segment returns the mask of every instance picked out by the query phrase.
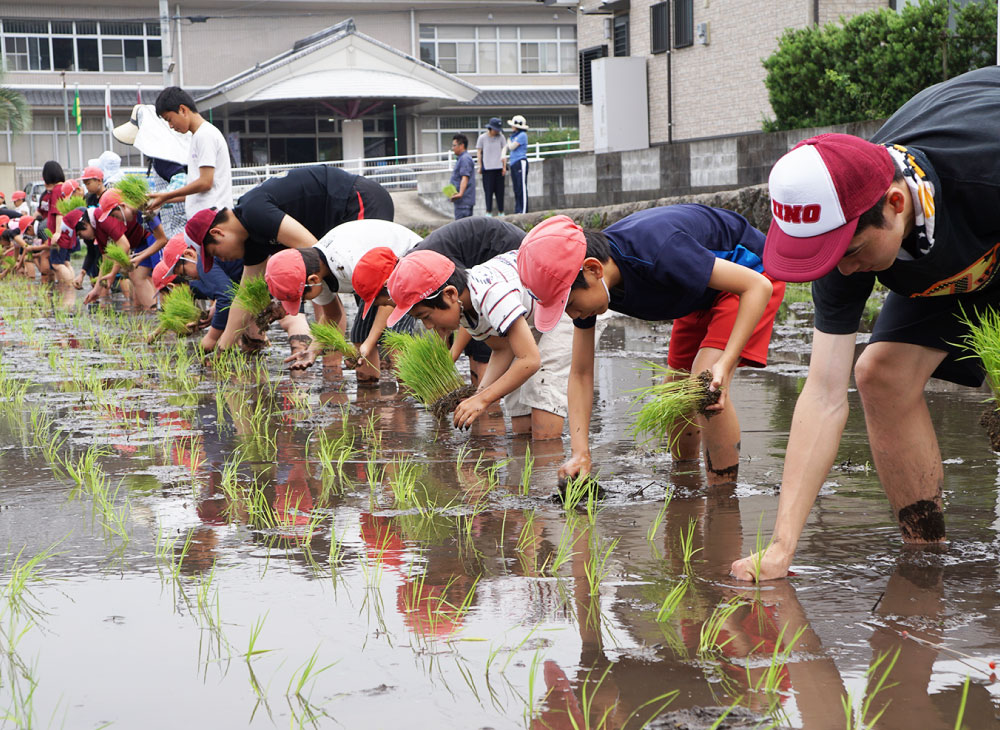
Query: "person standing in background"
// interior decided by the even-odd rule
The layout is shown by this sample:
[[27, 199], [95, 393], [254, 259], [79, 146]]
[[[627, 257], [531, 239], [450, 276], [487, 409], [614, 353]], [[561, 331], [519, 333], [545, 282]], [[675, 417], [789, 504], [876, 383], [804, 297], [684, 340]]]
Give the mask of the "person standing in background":
[[484, 192], [487, 215], [492, 215], [494, 196], [496, 201], [497, 212], [501, 217], [504, 213], [505, 179], [507, 168], [503, 153], [507, 143], [506, 139], [502, 133], [502, 124], [500, 118], [494, 117], [489, 120], [486, 131], [479, 136], [476, 146], [478, 153], [478, 167], [481, 175]]
[[527, 181], [528, 171], [527, 150], [527, 137], [526, 130], [529, 128], [523, 115], [514, 115], [507, 123], [513, 130], [507, 146], [509, 153], [509, 164], [515, 200], [515, 213], [522, 213], [527, 212]]
[[457, 191], [450, 198], [454, 205], [454, 216], [456, 220], [467, 217], [472, 215], [475, 202], [474, 164], [467, 150], [468, 144], [468, 138], [463, 134], [454, 134], [452, 142], [452, 150], [458, 159], [452, 172], [450, 181]]

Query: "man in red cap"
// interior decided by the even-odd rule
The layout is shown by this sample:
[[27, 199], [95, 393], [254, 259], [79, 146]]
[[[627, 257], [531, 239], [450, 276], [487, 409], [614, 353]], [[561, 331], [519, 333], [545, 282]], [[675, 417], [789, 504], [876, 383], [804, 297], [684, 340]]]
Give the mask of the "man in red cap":
[[533, 440], [560, 439], [566, 415], [566, 397], [573, 326], [562, 313], [542, 313], [519, 279], [516, 266], [517, 251], [510, 251], [468, 270], [438, 252], [415, 251], [401, 259], [388, 280], [388, 292], [396, 306], [386, 323], [391, 327], [407, 313], [444, 337], [462, 327], [475, 339], [488, 341], [493, 353], [475, 394], [457, 405], [453, 421], [456, 428], [467, 428], [494, 403], [503, 398], [513, 433], [529, 434]]
[[[366, 304], [354, 289], [354, 276], [358, 261], [371, 251], [384, 251], [394, 261], [423, 240], [419, 235], [399, 224], [375, 219], [365, 219], [341, 224], [326, 234], [312, 247], [283, 250], [273, 255], [267, 262], [265, 276], [271, 294], [280, 301], [288, 314], [298, 314], [303, 299], [313, 301], [318, 322], [333, 321], [343, 329], [344, 323], [335, 319], [337, 311], [331, 306], [338, 293], [354, 294], [359, 309], [350, 333], [350, 340], [359, 346], [359, 358], [356, 375], [359, 382], [377, 382], [380, 374], [378, 342], [392, 308], [388, 306], [372, 309], [371, 304]], [[321, 351], [314, 346], [298, 354], [297, 365], [308, 368]]]
[[710, 485], [736, 482], [739, 461], [740, 427], [729, 387], [735, 370], [740, 364], [764, 368], [775, 316], [783, 297], [784, 283], [769, 281], [760, 262], [765, 236], [735, 212], [698, 205], [676, 205], [639, 211], [601, 230], [583, 230], [564, 215], [546, 219], [528, 233], [518, 253], [517, 267], [521, 280], [537, 301], [543, 321], [564, 312], [573, 318], [574, 330], [568, 393], [572, 456], [560, 468], [561, 478], [590, 473], [589, 429], [593, 399], [596, 317], [610, 309], [646, 321], [673, 320], [666, 362], [671, 369], [694, 374], [709, 370], [712, 374], [711, 388], [723, 390], [712, 418], [697, 417], [694, 427], [687, 421], [673, 425], [672, 456], [677, 460], [696, 460], [704, 450], [706, 476]]
[[[389, 193], [375, 182], [333, 166], [313, 165], [292, 170], [283, 177], [270, 179], [244, 194], [235, 208], [208, 208], [197, 213], [188, 220], [184, 230], [191, 242], [200, 247], [205, 269], [210, 270], [216, 257], [226, 260], [242, 259], [245, 265], [244, 274], [247, 278], [263, 274], [264, 264], [269, 256], [285, 248], [300, 248], [312, 246], [326, 233], [342, 223], [352, 220], [371, 219], [392, 220], [394, 209]], [[221, 350], [234, 345], [248, 321], [247, 313], [235, 304], [227, 328], [218, 345]], [[342, 310], [335, 319], [343, 318]], [[333, 306], [339, 309], [339, 299]]]
[[[923, 390], [932, 377], [976, 388], [984, 379], [982, 364], [960, 345], [968, 331], [963, 316], [975, 321], [1000, 304], [1000, 284], [996, 283], [1000, 249], [1000, 149], [995, 127], [1000, 116], [1000, 66], [972, 71], [922, 91], [901, 107], [868, 142], [848, 135], [822, 135], [803, 142], [776, 162], [769, 179], [773, 218], [763, 257], [770, 273], [792, 281], [814, 281], [815, 326], [809, 374], [798, 400], [788, 445], [775, 530], [768, 550], [732, 564], [737, 578], [762, 580], [786, 576], [809, 511], [834, 461], [848, 413], [847, 395], [852, 369], [864, 409], [873, 461], [906, 543], [937, 543], [946, 539], [941, 495], [944, 476], [941, 455]], [[856, 339], [862, 311], [877, 279], [890, 290], [866, 347], [854, 365]]]

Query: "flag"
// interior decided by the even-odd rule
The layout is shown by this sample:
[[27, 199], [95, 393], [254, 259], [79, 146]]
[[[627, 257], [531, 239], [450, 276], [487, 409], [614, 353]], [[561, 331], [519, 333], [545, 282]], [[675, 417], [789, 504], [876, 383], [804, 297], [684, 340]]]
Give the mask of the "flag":
[[112, 114], [111, 101], [111, 93], [110, 84], [107, 84], [105, 92], [105, 119], [108, 130], [113, 130], [114, 126]]
[[79, 136], [82, 131], [82, 117], [80, 100], [79, 89], [78, 85], [76, 85], [73, 110], [76, 126], [76, 131]]
[[137, 83], [137, 104], [143, 104], [142, 96], [141, 83]]

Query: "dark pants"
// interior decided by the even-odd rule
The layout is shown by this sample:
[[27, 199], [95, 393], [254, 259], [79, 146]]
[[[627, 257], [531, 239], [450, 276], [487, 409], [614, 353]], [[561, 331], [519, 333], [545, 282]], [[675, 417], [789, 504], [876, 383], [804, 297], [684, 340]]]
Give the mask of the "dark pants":
[[344, 222], [349, 221], [367, 219], [376, 219], [390, 221], [394, 219], [394, 205], [390, 194], [378, 183], [363, 177], [359, 176], [355, 183], [346, 208]]
[[93, 278], [98, 276], [99, 272], [99, 263], [101, 256], [100, 250], [95, 242], [85, 242], [86, 246], [86, 255], [82, 267], [84, 273]]
[[528, 163], [526, 158], [510, 164], [510, 172], [515, 201], [515, 213], [523, 213], [527, 212], [527, 187]]
[[503, 174], [503, 168], [489, 170], [486, 169], [482, 170], [482, 182], [485, 195], [485, 202], [487, 213], [491, 213], [493, 208], [493, 200], [495, 196], [497, 212], [500, 214], [504, 214], [504, 196], [505, 192], [504, 187], [505, 177]]
[[473, 207], [469, 205], [460, 205], [456, 203], [454, 206], [454, 219], [457, 220], [473, 216]]

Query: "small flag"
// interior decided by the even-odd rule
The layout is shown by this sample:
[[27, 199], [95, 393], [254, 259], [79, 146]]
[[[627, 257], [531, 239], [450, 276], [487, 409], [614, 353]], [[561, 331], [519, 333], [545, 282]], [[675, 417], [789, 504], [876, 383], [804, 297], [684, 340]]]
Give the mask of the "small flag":
[[137, 103], [141, 105], [142, 104], [143, 104], [142, 96], [141, 83], [137, 83]]
[[78, 85], [75, 90], [74, 105], [73, 109], [76, 125], [76, 131], [79, 136], [82, 131], [82, 118], [80, 98]]
[[111, 105], [111, 93], [110, 84], [107, 84], [105, 92], [105, 119], [108, 130], [113, 130], [114, 126], [113, 121]]

